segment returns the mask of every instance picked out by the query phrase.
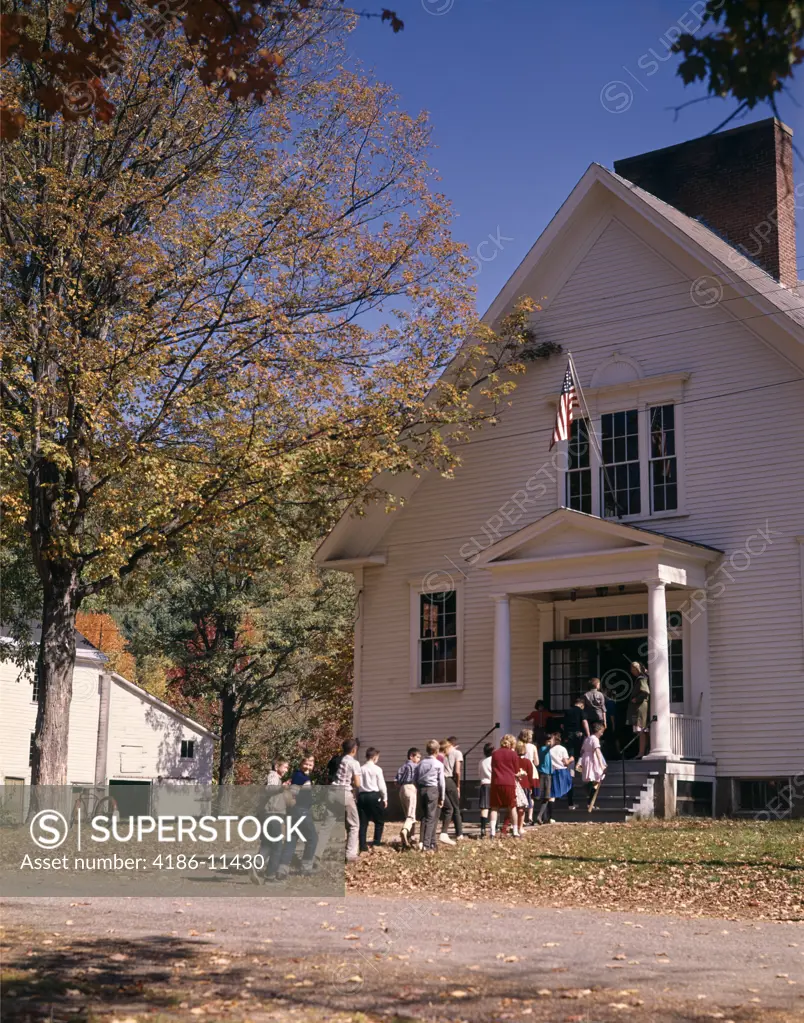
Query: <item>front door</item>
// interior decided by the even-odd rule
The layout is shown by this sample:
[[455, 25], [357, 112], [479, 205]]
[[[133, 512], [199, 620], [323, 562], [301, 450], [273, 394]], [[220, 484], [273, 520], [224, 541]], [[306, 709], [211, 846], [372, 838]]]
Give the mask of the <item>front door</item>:
[[[615, 756], [630, 743], [633, 735], [627, 724], [627, 711], [632, 692], [631, 662], [645, 657], [646, 636], [589, 640], [568, 640], [544, 644], [544, 698], [550, 710], [561, 711], [572, 705], [574, 699], [588, 690], [590, 677], [599, 677], [607, 700], [609, 725], [604, 743], [608, 755]], [[635, 755], [636, 745], [629, 747], [628, 756]]]
[[[616, 740], [616, 749], [623, 749], [630, 744], [634, 736], [627, 723], [627, 713], [633, 690], [633, 677], [630, 671], [630, 666], [633, 661], [646, 661], [647, 637], [643, 636], [636, 637], [604, 639], [598, 640], [599, 656], [599, 676], [601, 680], [601, 687], [606, 695], [609, 712], [609, 724], [608, 731]], [[628, 756], [633, 755], [638, 750], [636, 744], [632, 744]]]
[[574, 700], [588, 689], [588, 680], [598, 673], [598, 645], [596, 641], [573, 640], [544, 643], [544, 693], [543, 698], [548, 708], [556, 712], [565, 710], [572, 706]]

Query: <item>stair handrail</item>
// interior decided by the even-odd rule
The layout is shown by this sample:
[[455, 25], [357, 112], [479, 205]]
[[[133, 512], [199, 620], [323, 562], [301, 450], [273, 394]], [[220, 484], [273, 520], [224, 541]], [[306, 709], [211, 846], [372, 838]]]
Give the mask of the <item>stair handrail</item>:
[[[476, 741], [469, 749], [464, 752], [464, 765], [469, 754], [487, 738], [491, 733], [500, 728], [500, 722], [496, 722], [493, 726]], [[459, 798], [459, 809], [463, 799], [463, 788]], [[462, 780], [465, 780], [465, 774], [464, 776]]]
[[468, 757], [470, 753], [472, 753], [475, 748], [494, 731], [500, 728], [500, 722], [496, 722], [493, 726], [476, 741], [469, 749], [464, 752], [464, 758]]
[[625, 754], [629, 748], [637, 742], [640, 736], [637, 733], [631, 740], [621, 751], [622, 777], [622, 792], [623, 806], [624, 810], [627, 810], [626, 798], [627, 798], [626, 789], [626, 763]]

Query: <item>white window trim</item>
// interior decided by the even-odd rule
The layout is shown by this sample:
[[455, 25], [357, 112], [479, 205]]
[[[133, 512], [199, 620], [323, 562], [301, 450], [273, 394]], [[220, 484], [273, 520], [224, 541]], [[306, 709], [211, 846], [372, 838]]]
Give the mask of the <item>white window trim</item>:
[[[606, 520], [627, 523], [651, 522], [687, 516], [685, 477], [684, 410], [683, 397], [685, 385], [690, 378], [690, 373], [675, 373], [639, 379], [627, 383], [589, 389], [584, 392], [589, 408], [590, 417], [589, 432], [598, 442], [590, 444], [590, 465], [593, 514], [602, 518], [601, 463], [599, 452], [602, 446], [601, 415], [637, 408], [639, 420], [641, 513], [610, 518]], [[651, 510], [652, 496], [650, 488], [650, 429], [648, 408], [668, 404], [675, 405], [675, 432], [678, 487], [678, 508], [655, 513]], [[568, 507], [566, 496], [567, 459], [563, 459], [557, 470], [557, 507]]]
[[409, 675], [409, 687], [411, 692], [438, 692], [464, 690], [464, 586], [462, 580], [455, 581], [448, 589], [456, 592], [457, 665], [456, 684], [430, 685], [422, 686], [421, 681], [419, 647], [419, 625], [420, 595], [428, 593], [445, 592], [443, 585], [427, 585], [420, 579], [409, 581], [410, 593], [409, 612], [409, 632], [410, 636], [409, 657], [410, 668]]

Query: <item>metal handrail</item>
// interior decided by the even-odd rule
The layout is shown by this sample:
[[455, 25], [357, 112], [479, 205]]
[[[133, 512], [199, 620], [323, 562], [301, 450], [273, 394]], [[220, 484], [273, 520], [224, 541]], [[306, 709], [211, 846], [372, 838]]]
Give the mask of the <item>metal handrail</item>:
[[[491, 733], [500, 728], [500, 723], [496, 722], [491, 728], [472, 745], [469, 749], [464, 752], [464, 764], [466, 763], [466, 759], [470, 753], [486, 739]], [[463, 801], [464, 790], [461, 787], [461, 792], [459, 798], [459, 809]], [[462, 781], [466, 780], [466, 776], [464, 774]]]
[[622, 775], [622, 792], [623, 810], [627, 809], [626, 802], [627, 795], [626, 792], [626, 763], [625, 754], [629, 748], [637, 742], [640, 736], [637, 733], [631, 740], [621, 751]]
[[500, 728], [500, 723], [497, 722], [468, 749], [464, 753], [464, 758], [466, 758], [485, 739], [494, 731]]

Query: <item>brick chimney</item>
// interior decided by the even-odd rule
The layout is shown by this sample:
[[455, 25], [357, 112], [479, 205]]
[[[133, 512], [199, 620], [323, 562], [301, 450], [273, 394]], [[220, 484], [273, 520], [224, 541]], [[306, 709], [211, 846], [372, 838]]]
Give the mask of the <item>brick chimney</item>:
[[774, 117], [658, 150], [614, 162], [616, 173], [709, 227], [783, 284], [793, 288], [797, 285], [795, 230], [795, 201], [792, 152], [792, 130]]

